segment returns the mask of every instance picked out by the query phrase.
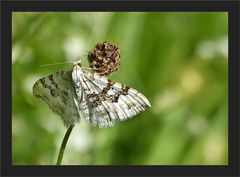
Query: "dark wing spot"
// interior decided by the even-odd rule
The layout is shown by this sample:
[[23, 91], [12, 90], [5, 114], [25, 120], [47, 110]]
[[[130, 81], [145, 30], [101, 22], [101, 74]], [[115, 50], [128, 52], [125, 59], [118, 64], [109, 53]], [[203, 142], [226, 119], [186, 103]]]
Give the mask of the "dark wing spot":
[[50, 92], [53, 97], [57, 97], [58, 96], [58, 92], [56, 90], [52, 89], [50, 89]]
[[45, 101], [49, 102], [50, 101], [48, 97], [47, 96], [43, 96]]
[[112, 102], [118, 102], [118, 101], [120, 94], [117, 94], [113, 95], [112, 99], [113, 97]]
[[58, 85], [57, 84], [54, 80], [53, 75], [50, 75], [49, 78], [50, 82], [51, 80], [51, 85], [52, 83], [55, 87], [56, 88], [58, 89]]
[[66, 105], [67, 105], [67, 98], [64, 96], [59, 97], [61, 98], [62, 102]]
[[109, 78], [108, 80], [107, 87], [111, 88], [115, 83], [115, 82], [110, 80]]
[[46, 88], [47, 88], [45, 81], [45, 79], [43, 78], [41, 79], [40, 80], [40, 81], [43, 87]]
[[92, 104], [95, 108], [96, 107], [102, 103], [102, 99], [101, 99], [100, 95], [94, 93], [92, 94], [87, 95], [87, 96], [89, 100]]
[[68, 92], [63, 90], [63, 92], [62, 90], [63, 95], [68, 96]]
[[127, 86], [126, 85], [122, 85], [122, 89], [123, 93], [128, 94], [128, 90], [131, 89]]
[[61, 71], [60, 75], [61, 73], [61, 77], [63, 77], [64, 71]]
[[105, 87], [104, 89], [103, 87], [102, 93], [106, 95], [108, 91], [110, 88], [109, 87]]

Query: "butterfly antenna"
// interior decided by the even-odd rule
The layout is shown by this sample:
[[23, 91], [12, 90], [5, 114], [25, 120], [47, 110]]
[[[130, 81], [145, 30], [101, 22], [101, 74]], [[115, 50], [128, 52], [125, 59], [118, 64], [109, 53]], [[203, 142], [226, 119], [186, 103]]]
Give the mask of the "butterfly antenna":
[[71, 63], [71, 64], [75, 61], [68, 61], [66, 62], [61, 62], [57, 63], [45, 64], [39, 66], [42, 67], [55, 65], [63, 64], [67, 64]]

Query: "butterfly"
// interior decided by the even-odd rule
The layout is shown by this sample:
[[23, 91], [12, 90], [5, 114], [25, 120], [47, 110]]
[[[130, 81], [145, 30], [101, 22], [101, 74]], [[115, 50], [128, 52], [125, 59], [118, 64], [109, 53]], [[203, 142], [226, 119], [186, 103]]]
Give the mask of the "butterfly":
[[80, 119], [84, 119], [90, 122], [94, 126], [102, 128], [113, 126], [117, 122], [126, 120], [136, 115], [140, 112], [145, 110], [151, 106], [147, 98], [141, 93], [134, 89], [122, 84], [110, 80], [104, 76], [102, 76], [95, 72], [91, 72], [82, 68], [81, 65], [81, 61], [75, 62], [72, 70], [68, 71], [60, 71], [38, 80], [33, 87], [33, 95], [47, 103], [50, 108], [61, 117], [65, 126], [75, 125]]

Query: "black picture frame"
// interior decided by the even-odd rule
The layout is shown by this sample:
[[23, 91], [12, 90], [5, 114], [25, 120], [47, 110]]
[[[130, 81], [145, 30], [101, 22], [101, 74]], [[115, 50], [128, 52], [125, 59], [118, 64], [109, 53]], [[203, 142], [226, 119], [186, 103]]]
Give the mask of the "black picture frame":
[[[1, 1], [1, 78], [1, 147], [1, 175], [4, 176], [239, 176], [239, 156], [239, 132], [239, 107], [239, 61], [240, 57], [239, 53], [240, 13], [240, 5], [239, 1], [154, 1], [139, 1], [135, 0], [127, 1], [97, 1], [87, 0], [85, 1]], [[23, 165], [13, 166], [11, 162], [12, 151], [11, 144], [11, 136], [12, 132], [11, 121], [11, 89], [12, 73], [11, 69], [12, 37], [11, 33], [12, 21], [11, 13], [19, 11], [106, 11], [193, 11], [199, 12], [203, 11], [208, 12], [212, 11], [219, 12], [228, 12], [229, 26], [229, 85], [229, 139], [229, 165], [193, 166], [92, 166], [88, 165], [84, 166], [22, 166]]]

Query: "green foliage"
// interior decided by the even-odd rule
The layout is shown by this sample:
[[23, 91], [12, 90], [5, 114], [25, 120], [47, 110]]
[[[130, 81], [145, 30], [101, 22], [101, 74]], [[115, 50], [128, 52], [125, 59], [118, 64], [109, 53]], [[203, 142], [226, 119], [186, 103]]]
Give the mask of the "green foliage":
[[111, 79], [128, 85], [142, 92], [150, 101], [152, 108], [127, 121], [118, 123], [114, 127], [106, 129], [96, 128], [83, 121], [74, 128], [67, 145], [62, 164], [91, 165], [107, 165], [111, 164], [138, 165], [181, 165], [228, 164], [228, 52], [228, 13], [219, 12], [209, 13], [205, 12], [187, 13], [177, 12], [145, 13], [135, 12], [131, 13], [121, 12], [115, 13], [85, 12], [57, 13], [47, 12], [30, 13], [16, 12], [12, 16], [12, 117], [12, 161], [14, 165], [55, 164], [59, 148], [66, 129], [57, 115], [51, 112], [47, 105], [32, 96], [32, 86], [36, 80], [60, 70], [68, 70], [72, 68], [72, 64], [59, 65], [44, 67], [39, 66], [43, 64], [77, 60], [81, 57], [87, 67], [86, 53], [98, 42], [108, 41], [119, 46], [121, 53], [121, 62], [120, 71], [112, 75]]

